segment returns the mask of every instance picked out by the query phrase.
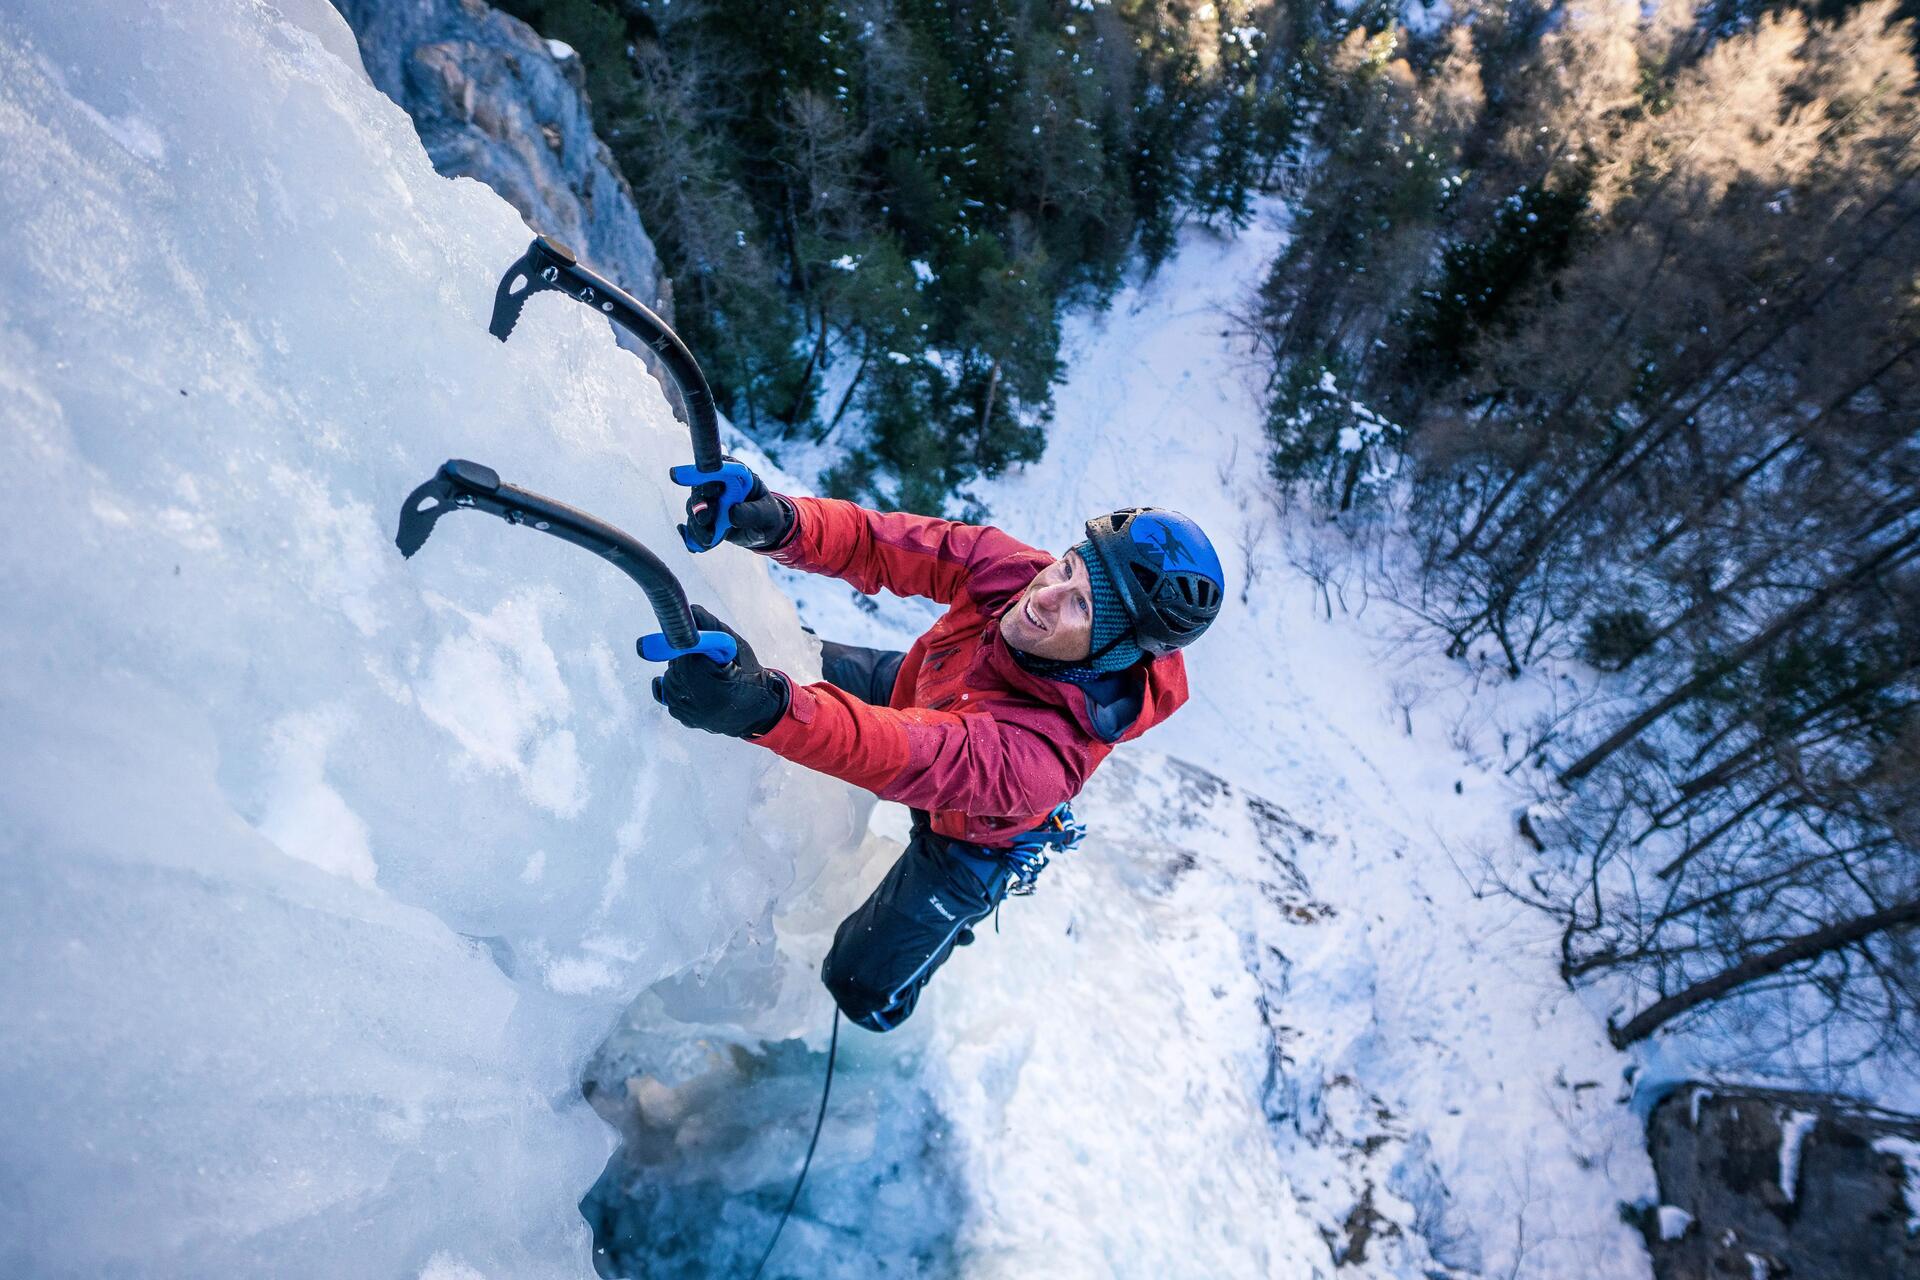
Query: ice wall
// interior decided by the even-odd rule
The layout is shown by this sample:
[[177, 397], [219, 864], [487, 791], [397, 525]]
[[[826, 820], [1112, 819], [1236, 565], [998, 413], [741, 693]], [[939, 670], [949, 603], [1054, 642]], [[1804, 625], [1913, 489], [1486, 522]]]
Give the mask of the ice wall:
[[[0, 30], [0, 467], [9, 500], [0, 563], [0, 1252], [0, 1274], [587, 1275], [589, 1243], [574, 1203], [599, 1174], [613, 1137], [578, 1097], [579, 1065], [636, 990], [713, 960], [731, 940], [766, 936], [772, 898], [853, 844], [863, 813], [854, 794], [747, 745], [682, 731], [650, 702], [632, 638], [653, 626], [639, 592], [593, 556], [480, 516], [450, 517], [411, 563], [389, 541], [401, 497], [447, 456], [468, 456], [641, 535], [772, 661], [805, 675], [812, 660], [790, 610], [752, 559], [725, 550], [695, 563], [677, 551], [664, 472], [688, 447], [655, 385], [591, 315], [554, 295], [534, 300], [505, 348], [485, 333], [494, 282], [528, 239], [515, 213], [477, 183], [436, 177], [406, 117], [351, 66], [352, 36], [321, 0], [8, 1]], [[777, 962], [753, 968], [737, 1001], [753, 1031], [778, 1036], [825, 1027], [824, 994]]]

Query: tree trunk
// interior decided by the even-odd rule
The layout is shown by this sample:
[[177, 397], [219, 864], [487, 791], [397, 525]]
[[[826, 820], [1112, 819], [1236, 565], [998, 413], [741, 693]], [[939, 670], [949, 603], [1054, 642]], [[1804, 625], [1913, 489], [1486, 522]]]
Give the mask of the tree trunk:
[[1001, 361], [996, 358], [992, 365], [976, 438], [975, 455], [976, 462], [980, 461], [981, 451], [987, 438], [987, 433], [993, 412], [1001, 374]]
[[1836, 595], [1883, 567], [1893, 567], [1909, 556], [1920, 537], [1920, 530], [1914, 530], [1897, 539], [1828, 582], [1725, 657], [1706, 668], [1641, 712], [1558, 776], [1563, 787], [1573, 784], [1678, 706], [1773, 643], [1820, 610]]
[[[1632, 560], [1636, 564], [1645, 564], [1656, 557], [1699, 520], [1708, 516], [1721, 504], [1736, 493], [1789, 449], [1802, 444], [1797, 434], [1792, 432], [1758, 459], [1726, 479], [1713, 493], [1701, 500], [1666, 527]], [[1806, 426], [1819, 422], [1817, 418]]]
[[[1831, 696], [1786, 724], [1775, 727], [1771, 733], [1761, 733], [1753, 742], [1701, 773], [1678, 784], [1676, 807], [1723, 785], [1744, 772], [1772, 747], [1794, 745], [1794, 736], [1835, 711], [1845, 710], [1902, 676], [1905, 672], [1884, 672], [1873, 676]], [[1822, 726], [1818, 736], [1799, 744], [1802, 750], [1884, 717], [1884, 713], [1846, 724]]]
[[1503, 506], [1513, 490], [1532, 470], [1535, 464], [1534, 459], [1530, 459], [1514, 469], [1508, 478], [1482, 510], [1472, 526], [1443, 556], [1444, 561], [1451, 562], [1463, 554], [1474, 549], [1474, 544], [1488, 523]]
[[1636, 559], [1643, 563], [1653, 558], [1690, 527], [1695, 520], [1705, 516], [1769, 466], [1788, 449], [1796, 446], [1804, 447], [1807, 434], [1859, 394], [1875, 385], [1902, 360], [1920, 349], [1920, 343], [1909, 341], [1897, 347], [1871, 370], [1856, 378], [1846, 390], [1831, 397], [1815, 416], [1790, 430], [1782, 441], [1754, 462], [1724, 482], [1717, 491], [1677, 519], [1658, 535]]
[[[1509, 606], [1520, 585], [1531, 575], [1567, 521], [1591, 506], [1603, 494], [1631, 476], [1695, 415], [1749, 370], [1803, 318], [1815, 310], [1895, 234], [1920, 215], [1919, 205], [1882, 233], [1810, 298], [1801, 299], [1772, 313], [1773, 331], [1754, 349], [1723, 369], [1684, 409], [1679, 402], [1687, 388], [1681, 387], [1611, 449], [1561, 504], [1547, 516], [1490, 593], [1486, 616], [1490, 624]], [[1760, 322], [1756, 319], [1743, 326], [1728, 343], [1734, 346]]]
[[1690, 843], [1682, 852], [1656, 872], [1656, 877], [1663, 880], [1670, 879], [1682, 870], [1692, 859], [1715, 843], [1724, 835], [1772, 800], [1781, 788], [1776, 784], [1761, 789], [1756, 798], [1729, 817], [1707, 834]]
[[872, 340], [868, 338], [863, 340], [862, 351], [852, 379], [843, 395], [831, 419], [815, 437], [816, 441], [824, 440], [838, 426], [847, 410], [862, 379], [870, 358], [872, 349]]
[[1779, 972], [1789, 967], [1859, 943], [1880, 932], [1920, 923], [1920, 898], [1864, 916], [1846, 920], [1791, 939], [1771, 951], [1748, 958], [1725, 971], [1654, 1003], [1620, 1027], [1609, 1020], [1608, 1034], [1615, 1047], [1622, 1049], [1647, 1037], [1674, 1018], [1756, 980]]

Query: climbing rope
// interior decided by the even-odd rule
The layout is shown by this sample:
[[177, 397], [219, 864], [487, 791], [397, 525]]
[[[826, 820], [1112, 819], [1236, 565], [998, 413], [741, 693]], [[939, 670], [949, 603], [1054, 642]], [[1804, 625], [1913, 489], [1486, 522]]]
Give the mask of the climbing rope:
[[773, 1252], [784, 1228], [796, 1205], [813, 1159], [825, 1117], [837, 1053], [837, 1036], [840, 1012], [836, 1004], [832, 1026], [825, 1081], [819, 1110], [811, 1139], [794, 1189], [771, 1238], [752, 1274], [752, 1280], [758, 1280]]

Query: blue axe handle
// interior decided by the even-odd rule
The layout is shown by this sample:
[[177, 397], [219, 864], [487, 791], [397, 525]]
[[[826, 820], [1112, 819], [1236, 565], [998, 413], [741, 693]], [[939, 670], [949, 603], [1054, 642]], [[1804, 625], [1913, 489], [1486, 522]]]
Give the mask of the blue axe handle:
[[640, 638], [637, 644], [639, 655], [648, 661], [663, 662], [683, 656], [700, 655], [724, 667], [737, 659], [737, 645], [734, 637], [723, 632], [702, 630], [696, 633], [697, 643], [687, 647], [677, 647], [662, 633], [650, 634]]

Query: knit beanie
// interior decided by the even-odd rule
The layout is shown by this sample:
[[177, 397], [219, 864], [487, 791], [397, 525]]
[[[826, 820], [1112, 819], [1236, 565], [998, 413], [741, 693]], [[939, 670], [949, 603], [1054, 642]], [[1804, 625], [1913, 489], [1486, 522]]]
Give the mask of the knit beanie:
[[[1087, 572], [1092, 608], [1092, 627], [1090, 657], [1069, 667], [1101, 674], [1120, 671], [1134, 664], [1143, 656], [1143, 651], [1134, 639], [1132, 623], [1118, 589], [1111, 579], [1105, 564], [1090, 542], [1084, 541], [1072, 549], [1082, 559]], [[1062, 677], [1074, 678], [1062, 671]]]

